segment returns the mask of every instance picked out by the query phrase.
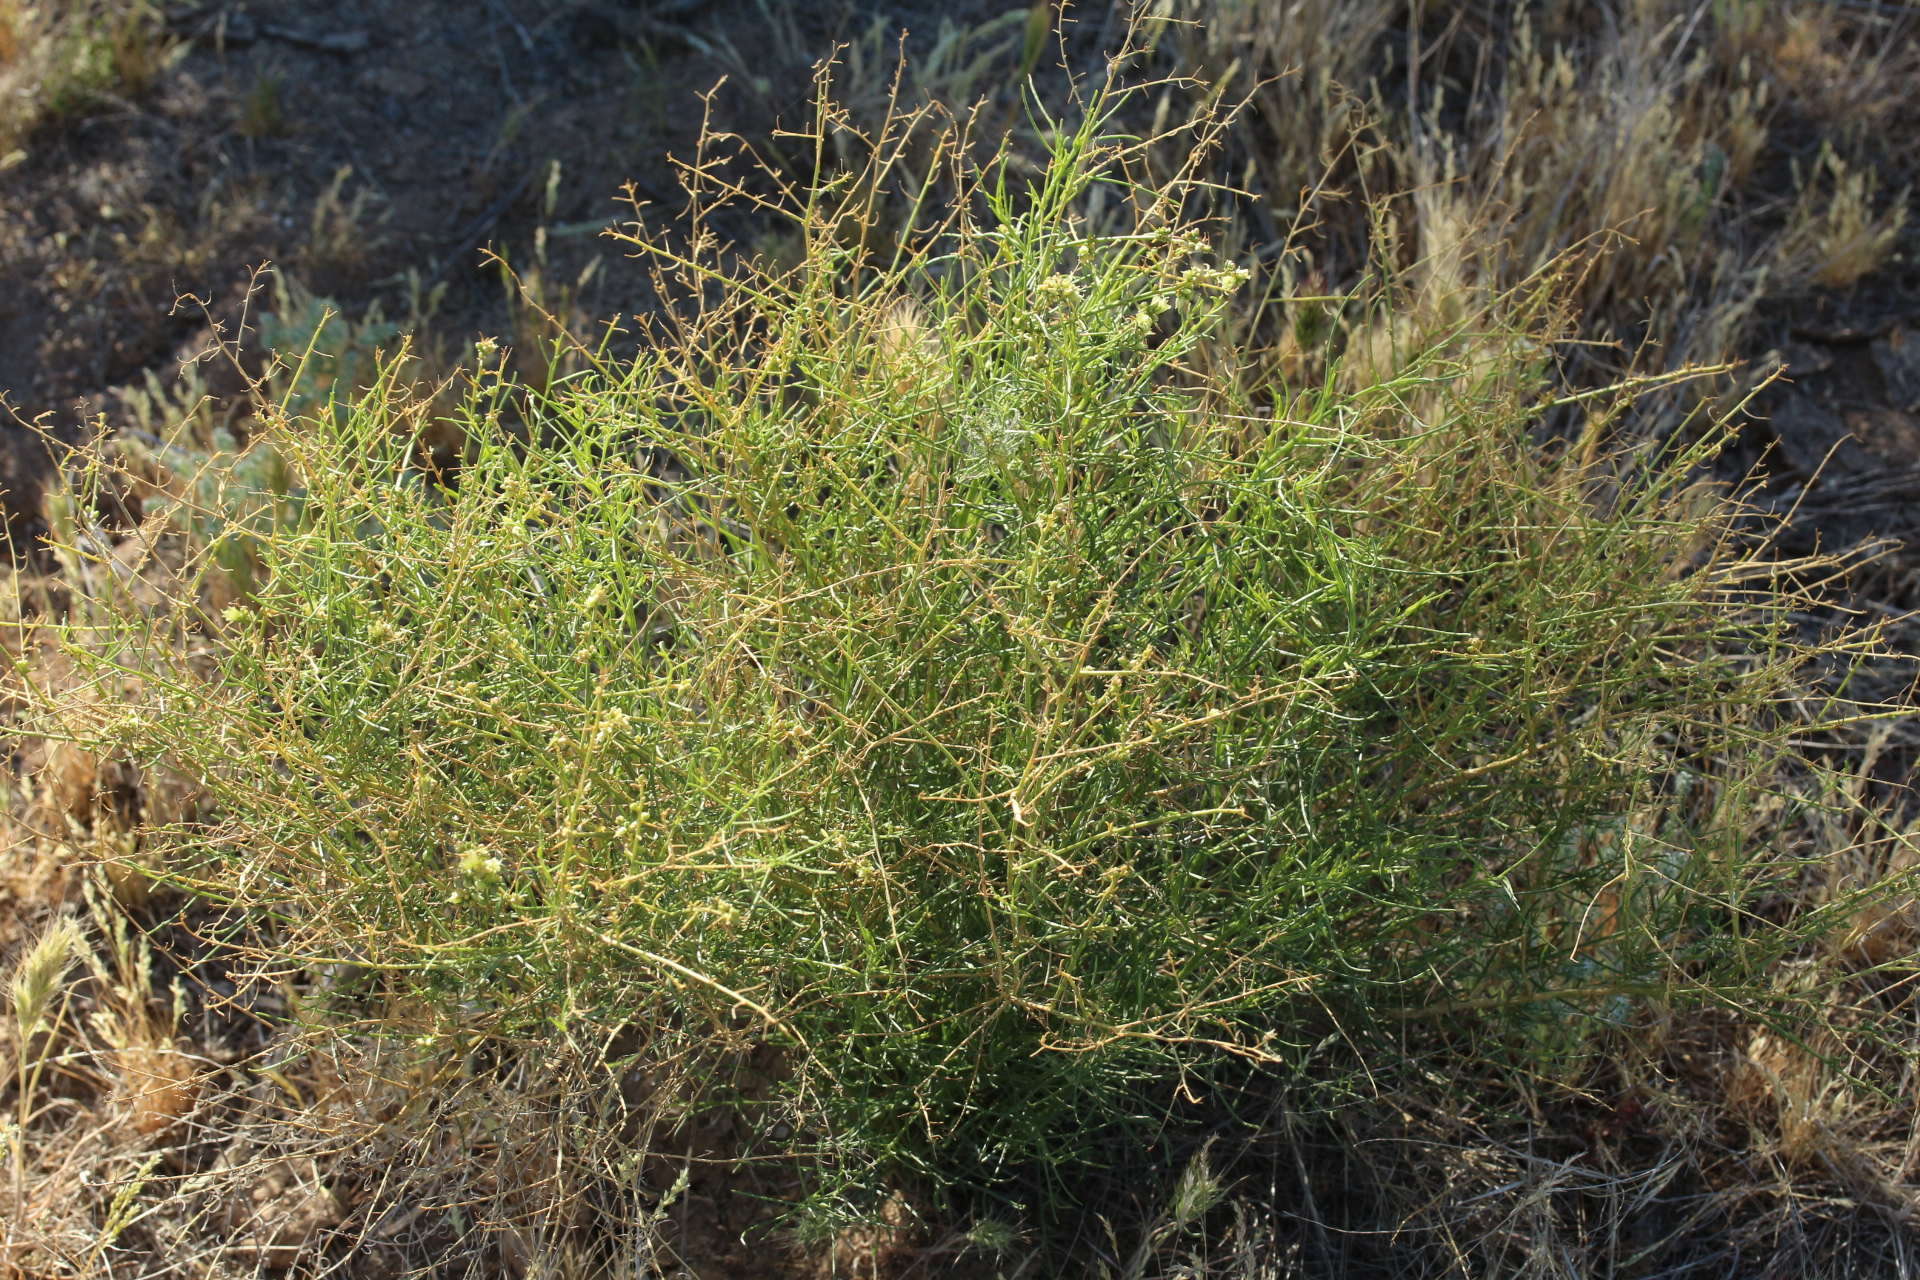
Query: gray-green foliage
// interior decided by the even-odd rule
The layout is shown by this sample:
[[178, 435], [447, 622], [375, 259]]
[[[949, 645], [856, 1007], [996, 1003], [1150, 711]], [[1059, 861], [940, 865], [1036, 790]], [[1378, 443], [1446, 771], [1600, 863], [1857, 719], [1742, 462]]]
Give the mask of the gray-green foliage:
[[[1645, 458], [1602, 492], [1591, 469], [1528, 444], [1543, 370], [1516, 358], [1474, 359], [1469, 331], [1352, 393], [1271, 386], [1218, 340], [1239, 275], [1208, 265], [1176, 183], [1156, 197], [1122, 181], [1133, 150], [1093, 113], [1031, 181], [997, 163], [886, 258], [847, 233], [891, 170], [822, 187], [795, 216], [809, 248], [799, 270], [767, 276], [710, 251], [642, 242], [689, 299], [642, 353], [559, 384], [510, 429], [486, 380], [467, 409], [470, 458], [448, 488], [423, 480], [392, 388], [292, 424], [275, 438], [305, 492], [300, 523], [247, 529], [261, 584], [248, 602], [204, 623], [223, 638], [159, 677], [123, 737], [205, 779], [221, 819], [165, 840], [179, 881], [279, 917], [294, 951], [351, 956], [414, 1006], [518, 1035], [639, 1028], [650, 1052], [719, 1062], [761, 1038], [782, 1046], [778, 1110], [853, 1170], [901, 1160], [956, 1177], [1030, 1161], [1067, 1166], [1105, 1129], [1148, 1134], [1174, 1095], [1230, 1062], [1298, 1071], [1313, 1058], [1380, 1052], [1381, 1033], [1432, 1017], [1520, 1059], [1576, 1053], [1587, 1028], [1739, 977], [1720, 957], [1742, 904], [1776, 871], [1725, 797], [1772, 748], [1767, 720], [1792, 671], [1784, 603], [1742, 587], [1749, 568], [1725, 550], [1726, 510], [1687, 485], [1698, 455]], [[1537, 304], [1510, 297], [1474, 317], [1506, 354]], [[1112, 183], [1135, 221], [1100, 230], [1077, 216], [1092, 183]]]
[[289, 417], [307, 417], [321, 412], [345, 409], [358, 389], [373, 380], [381, 364], [383, 348], [392, 352], [398, 345], [403, 326], [387, 320], [377, 304], [355, 322], [343, 317], [338, 303], [313, 293], [283, 271], [274, 274], [273, 309], [260, 313], [257, 339], [261, 349], [273, 355], [280, 378], [279, 410]]

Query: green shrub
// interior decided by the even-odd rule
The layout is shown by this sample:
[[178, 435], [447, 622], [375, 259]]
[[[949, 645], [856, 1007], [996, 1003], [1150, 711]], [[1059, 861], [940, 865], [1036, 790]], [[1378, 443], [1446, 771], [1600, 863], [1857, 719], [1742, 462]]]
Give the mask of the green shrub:
[[[1217, 337], [1242, 275], [1208, 263], [1184, 179], [1152, 192], [1125, 180], [1138, 151], [1097, 107], [1037, 174], [1001, 159], [944, 202], [901, 176], [882, 136], [870, 171], [822, 185], [792, 214], [807, 249], [798, 269], [765, 273], [695, 234], [690, 249], [636, 236], [678, 303], [637, 355], [513, 399], [483, 376], [465, 414], [469, 457], [445, 486], [414, 465], [414, 405], [388, 385], [269, 433], [295, 477], [299, 520], [240, 528], [259, 587], [242, 606], [139, 613], [75, 639], [76, 654], [140, 669], [146, 695], [112, 727], [122, 746], [204, 780], [217, 820], [151, 835], [179, 883], [279, 921], [286, 954], [348, 960], [381, 979], [391, 1004], [507, 1036], [616, 1035], [723, 1088], [743, 1047], [777, 1045], [774, 1097], [755, 1110], [854, 1174], [905, 1166], [964, 1181], [1031, 1164], [1068, 1173], [1104, 1138], [1145, 1140], [1172, 1104], [1230, 1066], [1337, 1077], [1419, 1022], [1533, 1069], [1559, 1069], [1646, 1004], [1731, 993], [1773, 945], [1747, 906], [1790, 866], [1749, 842], [1741, 790], [1778, 749], [1770, 721], [1798, 663], [1784, 602], [1732, 548], [1733, 509], [1691, 480], [1716, 435], [1609, 460], [1538, 445], [1551, 280], [1490, 301], [1434, 347], [1352, 386], [1275, 387]], [[921, 220], [883, 255], [855, 234], [882, 193], [897, 188]], [[1096, 183], [1129, 220], [1101, 230], [1081, 215]], [[1594, 437], [1628, 394], [1585, 400]]]

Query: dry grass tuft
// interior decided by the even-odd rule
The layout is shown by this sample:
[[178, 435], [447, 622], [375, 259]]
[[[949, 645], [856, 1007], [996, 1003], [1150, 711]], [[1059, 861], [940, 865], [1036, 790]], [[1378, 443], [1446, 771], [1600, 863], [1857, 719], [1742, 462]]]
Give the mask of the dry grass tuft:
[[1775, 251], [1775, 261], [1786, 279], [1829, 289], [1847, 289], [1887, 264], [1908, 221], [1911, 187], [1884, 198], [1871, 171], [1846, 164], [1828, 145], [1801, 185], [1800, 194]]
[[113, 100], [138, 96], [146, 91], [177, 54], [179, 46], [165, 35], [159, 6], [150, 0], [0, 0], [0, 169], [19, 157], [14, 152], [38, 127]]

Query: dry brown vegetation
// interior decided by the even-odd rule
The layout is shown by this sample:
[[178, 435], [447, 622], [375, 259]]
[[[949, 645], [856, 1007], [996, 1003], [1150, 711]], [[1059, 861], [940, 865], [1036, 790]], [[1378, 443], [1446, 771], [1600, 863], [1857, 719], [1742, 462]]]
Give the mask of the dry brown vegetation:
[[[170, 599], [197, 538], [193, 515], [248, 489], [243, 430], [290, 390], [259, 337], [289, 365], [315, 347], [299, 395], [372, 377], [372, 349], [412, 329], [421, 383], [469, 377], [471, 344], [535, 385], [574, 358], [541, 343], [646, 298], [647, 282], [585, 234], [621, 177], [664, 193], [662, 147], [687, 155], [690, 129], [632, 124], [693, 108], [678, 90], [732, 74], [713, 121], [795, 179], [813, 161], [785, 131], [807, 107], [781, 79], [849, 39], [836, 92], [863, 125], [922, 95], [1032, 138], [1017, 95], [1026, 69], [1051, 109], [1065, 104], [1055, 60], [1089, 69], [1127, 24], [1088, 5], [1042, 44], [1025, 10], [928, 16], [895, 86], [892, 27], [856, 9], [825, 31], [803, 4], [738, 0], [713, 19], [659, 17], [602, 38], [600, 7], [472, 6], [505, 53], [512, 100], [473, 129], [456, 207], [378, 195], [326, 145], [282, 136], [325, 94], [371, 95], [371, 78], [322, 91], [271, 60], [340, 56], [266, 39], [230, 55], [197, 10], [133, 0], [76, 7], [0, 2], [0, 278], [33, 279], [0, 314], [0, 390], [22, 414], [6, 452], [14, 567], [1, 634], [14, 773], [1, 832], [0, 1277], [308, 1275], [954, 1275], [1275, 1276], [1904, 1275], [1920, 1264], [1920, 1009], [1911, 992], [1920, 931], [1912, 773], [1920, 723], [1903, 714], [1825, 734], [1768, 795], [1732, 794], [1752, 835], [1806, 860], [1802, 880], [1756, 912], [1831, 916], [1822, 943], [1757, 961], [1766, 983], [1807, 996], [1792, 1023], [1737, 1007], [1654, 1011], [1557, 1079], [1462, 1064], [1437, 1021], [1404, 1033], [1432, 1075], [1391, 1078], [1333, 1116], [1295, 1114], [1281, 1090], [1196, 1121], [1177, 1175], [1142, 1179], [1075, 1223], [1038, 1230], [1012, 1206], [960, 1216], [921, 1186], [900, 1185], [865, 1224], [797, 1225], [778, 1208], [802, 1175], [773, 1158], [744, 1163], [745, 1121], [689, 1110], [671, 1062], [629, 1072], [634, 1046], [555, 1036], [531, 1054], [476, 1039], [450, 1054], [429, 1009], [362, 999], [366, 976], [332, 957], [275, 956], [259, 922], [164, 888], [143, 871], [147, 830], [202, 817], [199, 786], [81, 746], [130, 694], [70, 665], [52, 625], [122, 583]], [[1166, 0], [1140, 29], [1152, 72], [1200, 77], [1156, 91], [1159, 122], [1245, 98], [1215, 158], [1223, 243], [1270, 287], [1243, 308], [1238, 340], [1297, 385], [1314, 385], [1337, 349], [1347, 382], [1378, 381], [1436, 346], [1470, 369], [1531, 355], [1499, 320], [1555, 281], [1560, 395], [1705, 365], [1719, 369], [1585, 430], [1590, 447], [1674, 433], [1697, 407], [1746, 405], [1749, 424], [1721, 467], [1790, 521], [1771, 541], [1782, 557], [1891, 539], [1803, 589], [1810, 633], [1845, 615], [1884, 623], [1887, 651], [1852, 676], [1862, 702], [1907, 706], [1920, 568], [1909, 546], [1920, 456], [1920, 222], [1909, 215], [1920, 164], [1920, 8], [1898, 4], [1669, 0], [1560, 4]], [[24, 419], [62, 443], [100, 433], [91, 506], [42, 495], [45, 450]], [[205, 149], [216, 135], [253, 157], [197, 191], [176, 190], [152, 151]], [[233, 341], [182, 379], [176, 359], [221, 337], [195, 308], [167, 318], [172, 287], [212, 279]], [[622, 114], [616, 160], [534, 154], [596, 120]], [[510, 70], [536, 47], [581, 61], [547, 103]], [[245, 564], [198, 582], [214, 612], [243, 597]], [[468, 268], [483, 242], [503, 250], [525, 290]], [[737, 1066], [749, 1095], [784, 1069], [743, 1043]], [[773, 257], [792, 249], [744, 218], [720, 233]], [[247, 265], [269, 250], [297, 266], [258, 290]], [[379, 124], [352, 123], [339, 136], [371, 148]], [[380, 67], [396, 101], [427, 93]], [[350, 317], [312, 337], [330, 298]]]

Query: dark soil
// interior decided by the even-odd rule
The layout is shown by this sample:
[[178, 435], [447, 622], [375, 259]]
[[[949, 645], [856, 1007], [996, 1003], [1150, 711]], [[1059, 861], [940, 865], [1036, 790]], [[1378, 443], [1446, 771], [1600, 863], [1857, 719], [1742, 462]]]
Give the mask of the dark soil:
[[[208, 348], [216, 321], [245, 345], [266, 296], [249, 269], [269, 262], [352, 317], [377, 304], [388, 318], [419, 324], [444, 344], [512, 333], [507, 288], [489, 249], [524, 271], [543, 251], [542, 278], [571, 287], [595, 258], [601, 266], [573, 299], [576, 315], [606, 319], [638, 306], [647, 290], [641, 269], [595, 232], [633, 213], [630, 194], [669, 220], [683, 202], [673, 162], [692, 158], [703, 127], [756, 140], [811, 116], [813, 64], [877, 27], [907, 32], [909, 52], [951, 23], [973, 22], [1007, 7], [976, 0], [874, 4], [837, 0], [778, 6], [779, 22], [756, 0], [637, 0], [551, 4], [522, 0], [240, 0], [168, 7], [165, 37], [182, 45], [180, 57], [141, 100], [47, 123], [0, 182], [0, 395], [21, 415], [70, 436], [103, 411], [115, 426], [149, 427], [123, 393], [177, 385], [181, 363]], [[41, 445], [13, 423], [0, 437], [0, 478], [18, 534], [37, 533], [37, 477], [45, 470]], [[233, 395], [243, 381], [216, 361], [199, 365], [208, 392]], [[427, 315], [419, 302], [443, 287]]]

